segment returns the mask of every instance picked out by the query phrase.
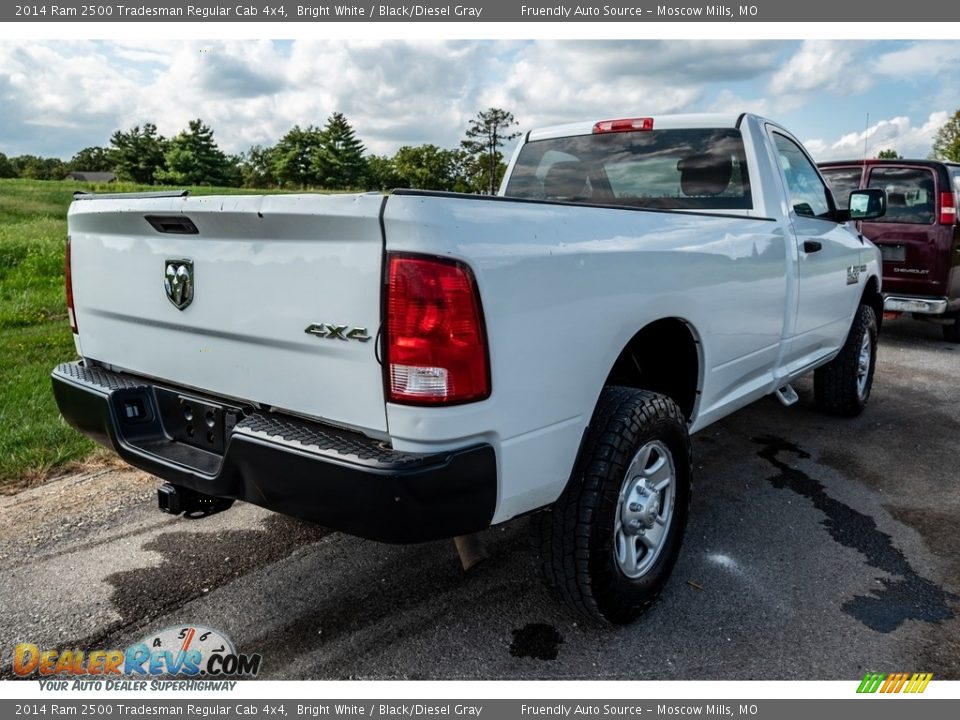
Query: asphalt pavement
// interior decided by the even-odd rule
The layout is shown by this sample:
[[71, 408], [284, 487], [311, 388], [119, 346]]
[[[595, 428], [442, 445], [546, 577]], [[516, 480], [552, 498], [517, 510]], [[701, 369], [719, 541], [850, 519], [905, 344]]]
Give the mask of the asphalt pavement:
[[490, 558], [469, 573], [462, 572], [452, 541], [398, 547], [365, 541], [239, 503], [227, 512], [199, 519], [174, 518], [156, 511], [155, 479], [135, 471], [111, 467], [93, 469], [0, 499], [0, 677], [10, 677], [13, 646], [20, 641], [61, 648], [122, 648], [151, 632], [181, 624], [199, 624], [225, 631], [241, 652], [263, 654], [262, 679], [859, 679], [866, 672], [932, 672], [938, 679], [960, 679], [960, 381], [960, 347], [943, 342], [936, 327], [899, 320], [885, 324], [873, 394], [865, 414], [853, 420], [826, 417], [813, 411], [811, 382], [798, 383], [801, 401], [790, 409], [766, 398], [694, 436], [695, 483], [690, 522], [679, 564], [658, 603], [634, 624], [621, 628], [601, 627], [569, 613], [541, 583], [527, 546], [527, 521], [521, 518], [483, 533]]

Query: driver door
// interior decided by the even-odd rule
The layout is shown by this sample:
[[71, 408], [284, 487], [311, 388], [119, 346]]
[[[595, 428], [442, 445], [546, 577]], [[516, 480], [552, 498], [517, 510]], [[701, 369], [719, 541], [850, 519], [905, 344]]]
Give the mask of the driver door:
[[833, 198], [812, 161], [796, 141], [778, 128], [769, 128], [787, 197], [789, 217], [796, 243], [798, 292], [796, 310], [792, 325], [787, 317], [787, 328], [792, 327], [792, 333], [785, 359], [787, 372], [791, 373], [805, 368], [841, 347], [846, 338], [853, 314], [862, 292], [859, 269], [862, 240], [845, 225], [836, 222]]

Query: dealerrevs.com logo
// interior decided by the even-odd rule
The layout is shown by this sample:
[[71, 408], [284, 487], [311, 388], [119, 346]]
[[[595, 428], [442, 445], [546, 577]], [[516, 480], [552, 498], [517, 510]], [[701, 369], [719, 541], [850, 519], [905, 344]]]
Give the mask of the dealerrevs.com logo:
[[[236, 684], [227, 678], [253, 678], [260, 672], [262, 655], [238, 653], [231, 639], [220, 631], [199, 625], [183, 625], [166, 628], [146, 636], [126, 649], [63, 650], [43, 649], [32, 643], [19, 643], [14, 650], [13, 672], [19, 677], [40, 679], [44, 689], [83, 689], [138, 690], [149, 689], [193, 689], [202, 690], [231, 689]], [[172, 681], [159, 678], [178, 678]]]

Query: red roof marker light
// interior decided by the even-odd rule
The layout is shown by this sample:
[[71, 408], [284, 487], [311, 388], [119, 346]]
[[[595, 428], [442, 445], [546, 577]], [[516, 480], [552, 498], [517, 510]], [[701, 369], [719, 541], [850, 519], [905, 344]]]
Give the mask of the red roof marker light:
[[592, 129], [594, 134], [653, 130], [653, 123], [654, 121], [652, 117], [638, 118], [608, 120], [597, 122]]

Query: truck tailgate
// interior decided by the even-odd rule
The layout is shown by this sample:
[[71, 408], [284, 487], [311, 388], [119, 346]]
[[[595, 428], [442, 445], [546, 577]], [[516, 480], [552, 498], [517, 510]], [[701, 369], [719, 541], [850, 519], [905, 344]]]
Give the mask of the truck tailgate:
[[[98, 198], [74, 201], [69, 213], [73, 292], [82, 356], [134, 373], [220, 396], [269, 406], [378, 434], [386, 432], [382, 375], [375, 348], [380, 322], [382, 239], [378, 218], [383, 197], [369, 194], [332, 196], [300, 195], [137, 198]], [[169, 267], [191, 274], [192, 295], [168, 291], [164, 279]]]

